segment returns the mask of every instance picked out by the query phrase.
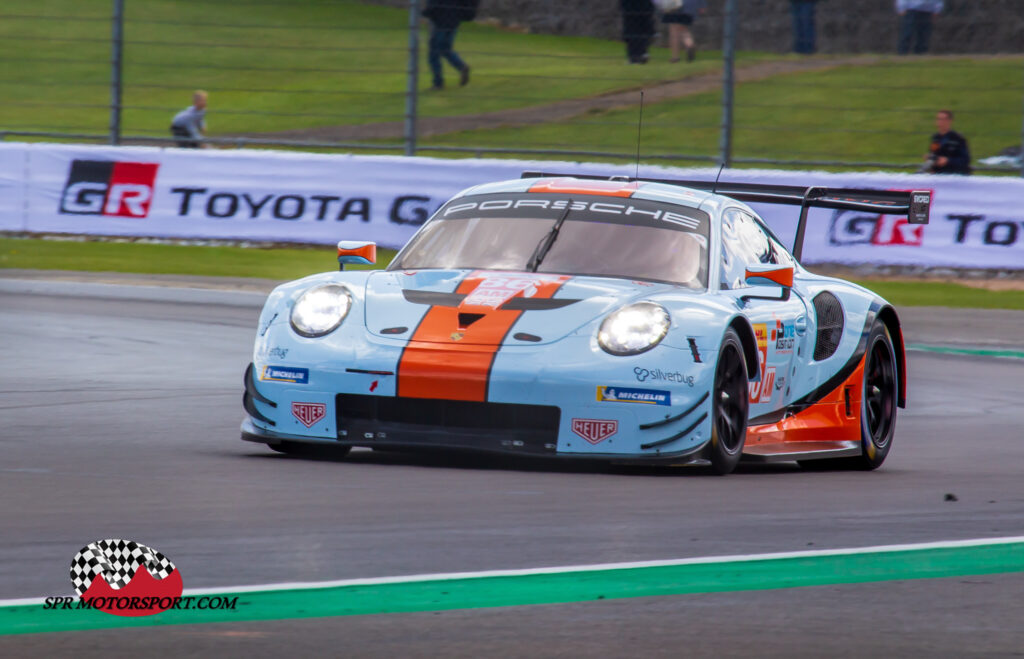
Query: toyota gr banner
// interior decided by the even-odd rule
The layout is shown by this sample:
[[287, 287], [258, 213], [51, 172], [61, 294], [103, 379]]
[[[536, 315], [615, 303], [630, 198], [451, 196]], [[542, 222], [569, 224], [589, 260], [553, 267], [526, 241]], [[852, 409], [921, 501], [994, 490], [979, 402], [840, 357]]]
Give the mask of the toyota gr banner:
[[[372, 240], [385, 247], [401, 247], [438, 207], [458, 191], [477, 184], [518, 177], [527, 170], [630, 176], [632, 166], [472, 159], [456, 160], [407, 157], [303, 154], [249, 150], [199, 150], [0, 143], [0, 231], [15, 232], [289, 242], [332, 244], [339, 240]], [[930, 225], [910, 225], [906, 218], [855, 211], [811, 210], [803, 259], [805, 263], [883, 264], [1008, 269], [1024, 268], [1024, 180], [1008, 178], [742, 170], [726, 170], [723, 181], [901, 190], [932, 190], [933, 196]], [[791, 244], [799, 208], [759, 204], [753, 206], [783, 241]], [[713, 180], [717, 170], [643, 167], [639, 173], [647, 177]]]

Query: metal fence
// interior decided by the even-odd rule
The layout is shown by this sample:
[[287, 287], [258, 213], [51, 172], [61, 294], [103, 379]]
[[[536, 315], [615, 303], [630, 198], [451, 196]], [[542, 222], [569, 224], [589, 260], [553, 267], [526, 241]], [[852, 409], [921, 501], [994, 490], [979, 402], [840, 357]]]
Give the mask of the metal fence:
[[[17, 3], [0, 8], [0, 95], [0, 138], [174, 145], [168, 126], [198, 88], [209, 92], [207, 145], [462, 156], [624, 161], [670, 164], [719, 163], [741, 166], [920, 169], [937, 109], [955, 110], [958, 130], [968, 135], [977, 170], [1022, 172], [1011, 151], [1024, 143], [1024, 58], [1020, 56], [781, 55], [744, 50], [735, 0], [710, 2], [715, 22], [697, 15], [690, 31], [695, 39], [696, 59], [670, 62], [669, 38], [675, 30], [651, 15], [622, 16], [626, 42], [640, 40], [645, 63], [629, 63], [624, 43], [602, 39], [538, 34], [489, 20], [466, 21], [464, 0], [407, 0], [407, 7], [391, 7], [338, 0], [51, 0], [37, 4]], [[765, 24], [789, 26], [788, 3], [776, 3]], [[978, 165], [978, 160], [1007, 153], [1000, 165]], [[722, 42], [721, 51], [703, 51], [702, 43]], [[777, 39], [787, 43], [793, 35], [782, 31]], [[440, 61], [443, 87], [433, 70]], [[723, 31], [709, 38], [710, 24]]]

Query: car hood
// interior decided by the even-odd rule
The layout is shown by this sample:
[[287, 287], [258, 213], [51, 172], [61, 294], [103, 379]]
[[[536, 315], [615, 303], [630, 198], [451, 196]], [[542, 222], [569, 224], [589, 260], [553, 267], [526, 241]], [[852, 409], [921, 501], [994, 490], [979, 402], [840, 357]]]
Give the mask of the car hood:
[[476, 270], [424, 270], [420, 271], [378, 271], [368, 276], [366, 284], [365, 320], [368, 331], [377, 336], [448, 344], [477, 345], [525, 345], [554, 342], [627, 303], [660, 293], [680, 289], [674, 285], [607, 278]]

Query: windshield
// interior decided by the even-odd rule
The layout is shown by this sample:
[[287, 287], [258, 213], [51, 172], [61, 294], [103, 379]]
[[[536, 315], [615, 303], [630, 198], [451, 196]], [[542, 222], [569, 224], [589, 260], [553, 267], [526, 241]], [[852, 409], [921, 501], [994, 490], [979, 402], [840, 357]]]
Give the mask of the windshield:
[[701, 211], [659, 202], [580, 195], [543, 195], [535, 194], [499, 194], [457, 199], [445, 206], [417, 234], [388, 267], [392, 270], [431, 269], [484, 269], [601, 276], [669, 282], [701, 290], [707, 286], [708, 216]]

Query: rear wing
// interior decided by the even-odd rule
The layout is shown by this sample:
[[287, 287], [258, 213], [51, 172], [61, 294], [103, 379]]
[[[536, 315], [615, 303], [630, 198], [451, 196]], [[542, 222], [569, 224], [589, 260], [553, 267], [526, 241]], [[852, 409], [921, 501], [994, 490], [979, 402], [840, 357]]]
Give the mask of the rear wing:
[[588, 180], [615, 180], [649, 182], [690, 188], [715, 193], [748, 203], [767, 203], [800, 206], [800, 214], [792, 252], [798, 261], [801, 257], [809, 208], [824, 208], [840, 210], [858, 210], [883, 214], [906, 216], [910, 224], [928, 224], [932, 194], [929, 190], [900, 191], [761, 184], [699, 181], [647, 178], [615, 177], [529, 171], [522, 174], [522, 178], [572, 178]]

